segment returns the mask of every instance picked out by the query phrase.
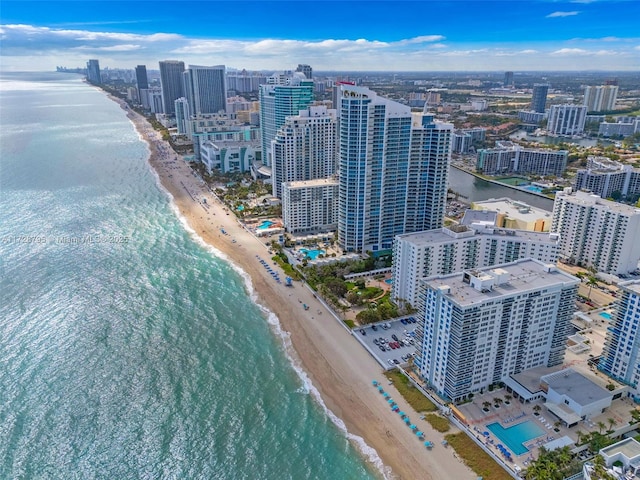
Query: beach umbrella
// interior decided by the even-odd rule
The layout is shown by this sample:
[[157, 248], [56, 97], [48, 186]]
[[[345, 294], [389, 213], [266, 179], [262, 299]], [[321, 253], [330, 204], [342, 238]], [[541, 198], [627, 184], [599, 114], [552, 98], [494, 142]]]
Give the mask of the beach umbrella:
[[385, 392], [384, 395], [383, 393], [384, 398], [388, 398], [390, 395], [389, 394]]
[[416, 434], [416, 436], [420, 437], [424, 435], [423, 432], [419, 431], [418, 431], [414, 433]]
[[483, 434], [483, 435], [487, 437], [489, 436], [489, 432], [488, 431], [484, 431]]
[[375, 380], [372, 381], [373, 386], [377, 386], [378, 384], [379, 383]]
[[405, 417], [405, 419], [404, 420], [407, 425], [410, 424], [410, 420], [409, 417]]
[[398, 414], [402, 417], [406, 416], [405, 415], [405, 412], [403, 411], [399, 411]]
[[383, 387], [382, 386], [378, 386], [378, 390], [380, 393], [384, 393]]
[[418, 428], [415, 424], [411, 424], [410, 427], [412, 430], [416, 430]]

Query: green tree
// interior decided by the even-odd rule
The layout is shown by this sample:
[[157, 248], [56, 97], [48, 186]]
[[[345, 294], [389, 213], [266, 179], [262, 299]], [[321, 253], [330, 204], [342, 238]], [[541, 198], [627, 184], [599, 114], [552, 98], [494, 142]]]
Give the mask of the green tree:
[[589, 288], [588, 296], [588, 300], [590, 300], [590, 297], [592, 290], [593, 287], [598, 285], [598, 280], [593, 276], [589, 276], [586, 283]]

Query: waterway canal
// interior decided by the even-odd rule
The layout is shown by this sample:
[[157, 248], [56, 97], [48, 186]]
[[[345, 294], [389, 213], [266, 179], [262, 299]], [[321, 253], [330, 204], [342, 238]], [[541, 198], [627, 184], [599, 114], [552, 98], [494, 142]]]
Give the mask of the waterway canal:
[[451, 166], [449, 173], [449, 188], [465, 197], [460, 199], [466, 202], [471, 202], [506, 197], [516, 200], [522, 201], [532, 206], [540, 208], [549, 211], [553, 211], [553, 200], [505, 186], [495, 184], [476, 177], [470, 174]]

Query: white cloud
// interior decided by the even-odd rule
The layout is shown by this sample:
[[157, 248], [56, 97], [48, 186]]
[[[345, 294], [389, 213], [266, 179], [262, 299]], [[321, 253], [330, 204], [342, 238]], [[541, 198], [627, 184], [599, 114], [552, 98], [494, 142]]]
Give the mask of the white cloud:
[[559, 18], [573, 16], [577, 15], [581, 12], [577, 11], [557, 11], [547, 15], [546, 18]]
[[94, 32], [78, 29], [58, 29], [28, 25], [2, 25], [0, 29], [2, 66], [7, 70], [34, 69], [42, 70], [53, 69], [56, 65], [83, 66], [89, 58], [98, 58], [102, 66], [131, 68], [138, 64], [145, 64], [157, 69], [157, 62], [167, 58], [183, 60], [187, 64], [215, 65], [224, 64], [231, 68], [273, 71], [287, 69], [298, 63], [309, 63], [317, 70], [395, 70], [399, 71], [444, 70], [583, 70], [592, 68], [595, 57], [601, 69], [629, 70], [638, 66], [638, 38], [627, 38], [617, 42], [608, 37], [598, 43], [587, 43], [570, 40], [562, 42], [538, 42], [534, 44], [508, 43], [486, 45], [477, 43], [461, 44], [448, 39], [444, 44], [442, 35], [426, 35], [390, 41], [363, 38], [355, 39], [336, 38], [310, 40], [265, 38], [256, 40], [192, 38], [170, 33], [147, 35], [104, 31]]
[[575, 48], [564, 48], [551, 52], [551, 55], [561, 56], [574, 55], [588, 55], [591, 53], [588, 51], [583, 49]]

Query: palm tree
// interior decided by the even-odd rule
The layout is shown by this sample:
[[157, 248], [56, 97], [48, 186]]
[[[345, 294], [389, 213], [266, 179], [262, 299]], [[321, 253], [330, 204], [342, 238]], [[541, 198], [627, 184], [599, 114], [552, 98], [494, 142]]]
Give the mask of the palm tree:
[[505, 394], [504, 400], [505, 398], [505, 403], [508, 404], [509, 404], [513, 397], [512, 396], [507, 394], [506, 396]]
[[615, 419], [610, 417], [610, 418], [607, 419], [608, 425], [609, 423], [610, 430], [613, 430], [613, 428], [617, 423]]
[[493, 400], [495, 405], [499, 406], [503, 403], [503, 399], [501, 397], [497, 397]]
[[585, 439], [586, 441], [587, 436], [585, 433], [579, 430], [577, 432], [576, 430], [577, 439], [577, 443], [578, 445], [582, 444]]
[[483, 405], [484, 410], [488, 411], [489, 407], [491, 406], [491, 402], [487, 401], [484, 401], [482, 405]]
[[602, 431], [605, 427], [606, 425], [601, 421], [599, 421], [595, 424], [598, 426], [599, 432], [600, 433], [602, 433]]
[[538, 404], [537, 404], [532, 407], [534, 408], [532, 408], [535, 413], [538, 414], [541, 410], [542, 409], [540, 405]]
[[589, 288], [588, 296], [587, 299], [590, 300], [590, 297], [593, 286], [597, 286], [598, 284], [598, 280], [593, 276], [589, 276], [587, 281], [586, 283]]

